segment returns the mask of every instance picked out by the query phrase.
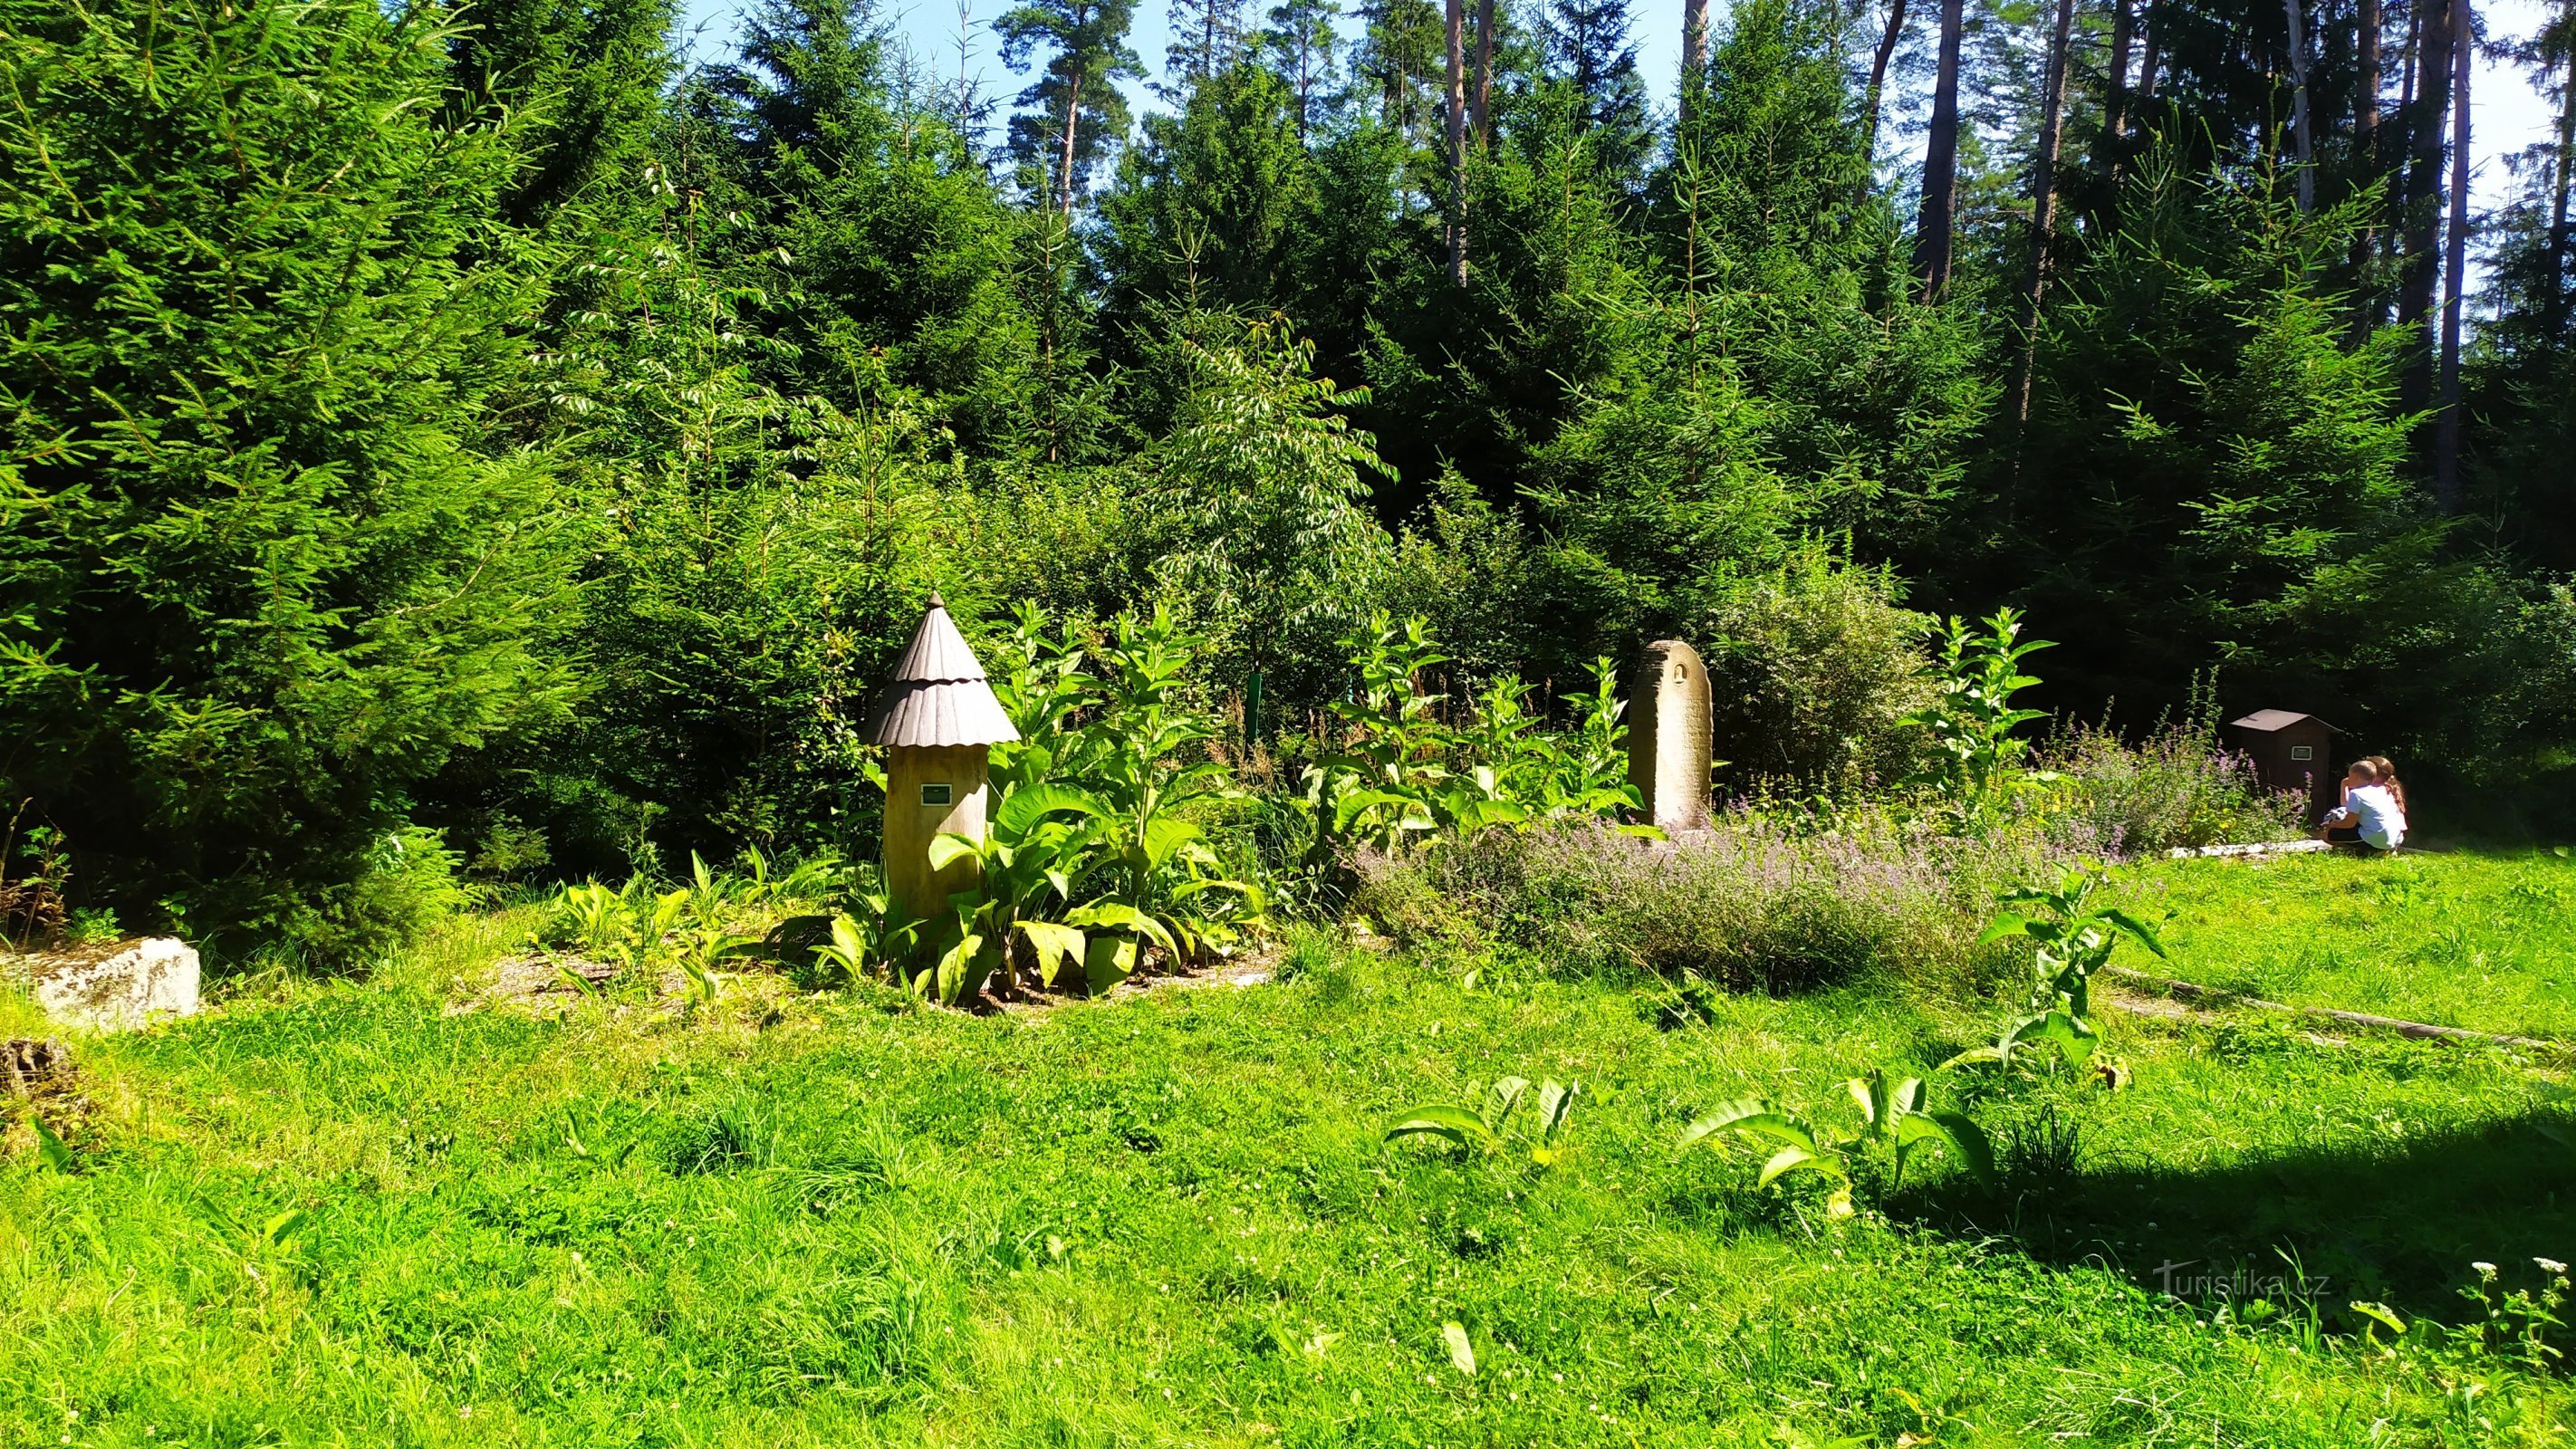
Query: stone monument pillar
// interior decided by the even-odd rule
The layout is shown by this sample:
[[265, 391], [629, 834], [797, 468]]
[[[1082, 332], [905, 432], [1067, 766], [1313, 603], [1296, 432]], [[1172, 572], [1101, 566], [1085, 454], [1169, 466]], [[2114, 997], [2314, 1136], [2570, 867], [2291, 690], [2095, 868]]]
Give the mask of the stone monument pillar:
[[1689, 644], [1676, 640], [1660, 640], [1645, 647], [1633, 672], [1626, 716], [1629, 749], [1628, 782], [1640, 792], [1645, 820], [1669, 833], [1708, 828], [1712, 759], [1712, 708], [1709, 677], [1701, 659]]

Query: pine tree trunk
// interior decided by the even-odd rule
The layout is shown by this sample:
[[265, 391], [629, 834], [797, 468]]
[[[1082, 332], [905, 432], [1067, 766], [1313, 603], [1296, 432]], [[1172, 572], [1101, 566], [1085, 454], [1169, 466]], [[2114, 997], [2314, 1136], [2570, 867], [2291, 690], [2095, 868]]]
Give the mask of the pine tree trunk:
[[[1298, 133], [1301, 143], [1307, 139], [1311, 118], [1312, 62], [1312, 28], [1301, 29], [1297, 50]], [[1302, 22], [1310, 28], [1311, 22]]]
[[2115, 140], [2126, 137], [2132, 54], [2135, 38], [2136, 18], [2132, 0], [2115, 0], [2113, 33], [2104, 129]]
[[1959, 78], [1964, 0], [1942, 0], [1939, 55], [1934, 104], [1928, 137], [1915, 261], [1927, 302], [1945, 294], [1951, 275], [1959, 119]]
[[1452, 283], [1464, 287], [1466, 279], [1465, 106], [1464, 48], [1463, 40], [1464, 0], [1446, 0], [1446, 133], [1450, 174], [1447, 228], [1447, 258]]
[[1070, 80], [1067, 89], [1067, 106], [1060, 157], [1060, 177], [1062, 196], [1062, 213], [1069, 222], [1073, 214], [1075, 197], [1074, 167], [1081, 83], [1078, 75]]
[[1874, 53], [1866, 100], [1867, 113], [1865, 153], [1874, 164], [1876, 153], [1876, 141], [1882, 121], [1882, 100], [1885, 78], [1891, 61], [1893, 49], [1900, 39], [1908, 0], [1889, 0], [1888, 20], [1879, 43]]
[[1680, 89], [1685, 98], [1695, 90], [1705, 63], [1708, 20], [1708, 0], [1685, 0], [1682, 39], [1682, 75]]
[[2284, 0], [2290, 73], [2293, 89], [2293, 135], [2297, 173], [2296, 188], [2302, 214], [2313, 213], [2315, 206], [2314, 155], [2303, 8], [2304, 0]]
[[2142, 24], [2142, 53], [2138, 79], [2134, 94], [2141, 115], [2157, 94], [2157, 79], [2161, 61], [2162, 29], [2156, 24], [2157, 14], [2156, 0], [2149, 0]]
[[2440, 279], [2441, 208], [2440, 199], [2453, 61], [2451, 42], [2457, 25], [2450, 14], [2466, 0], [2449, 0], [2445, 9], [2422, 16], [2415, 62], [2417, 103], [2410, 121], [2413, 144], [2406, 186], [2406, 214], [2397, 323], [2419, 334], [2415, 349], [2401, 380], [2401, 406], [2407, 412], [2420, 412], [2432, 402], [2434, 361], [2438, 346], [2434, 303]]
[[2555, 340], [2563, 334], [2568, 312], [2567, 276], [2571, 245], [2570, 228], [2571, 168], [2576, 168], [2576, 44], [2571, 44], [2559, 128], [2549, 249], [2550, 281], [2547, 335]]
[[2461, 501], [2460, 455], [2464, 418], [2461, 371], [2461, 351], [2466, 251], [2470, 221], [2471, 87], [2474, 53], [2473, 14], [2468, 0], [2451, 0], [2452, 100], [2454, 104], [2449, 235], [2445, 268], [2441, 325], [2441, 415], [2437, 440], [2435, 480], [2437, 504], [2446, 515], [2458, 512]]
[[1490, 97], [1495, 9], [1494, 0], [1479, 0], [1476, 21], [1476, 35], [1471, 123], [1476, 144], [1481, 149], [1490, 144]]
[[[2377, 176], [2380, 170], [2378, 136], [2382, 73], [2381, 42], [2382, 16], [2380, 0], [2358, 0], [2358, 21], [2355, 132], [2355, 149], [2364, 179]], [[2350, 262], [2357, 280], [2366, 281], [2376, 244], [2375, 229], [2366, 223], [2355, 233]], [[2381, 317], [2376, 290], [2365, 288], [2364, 295], [2374, 298], [2364, 314], [2366, 326], [2376, 327]]]
[[2074, 0], [2058, 0], [2047, 62], [2041, 133], [2033, 162], [2032, 195], [2033, 204], [2029, 277], [2021, 309], [2022, 350], [2012, 400], [2017, 424], [2028, 420], [2035, 366], [2035, 347], [2039, 313], [2049, 275], [2055, 224], [2054, 180], [2062, 138]]

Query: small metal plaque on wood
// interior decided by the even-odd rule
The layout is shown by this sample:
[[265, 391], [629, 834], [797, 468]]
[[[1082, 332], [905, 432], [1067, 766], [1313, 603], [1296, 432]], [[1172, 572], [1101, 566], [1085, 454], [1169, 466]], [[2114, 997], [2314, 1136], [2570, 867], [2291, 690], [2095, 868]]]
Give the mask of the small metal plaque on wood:
[[953, 786], [947, 782], [927, 782], [920, 786], [920, 803], [924, 806], [947, 806], [953, 804]]

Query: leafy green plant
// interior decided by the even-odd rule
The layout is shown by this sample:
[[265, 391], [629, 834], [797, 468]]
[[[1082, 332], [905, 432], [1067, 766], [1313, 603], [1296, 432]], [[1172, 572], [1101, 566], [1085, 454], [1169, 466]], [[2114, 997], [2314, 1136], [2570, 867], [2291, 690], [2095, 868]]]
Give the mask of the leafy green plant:
[[1449, 659], [1423, 619], [1415, 616], [1398, 628], [1381, 610], [1366, 629], [1345, 639], [1359, 683], [1354, 697], [1332, 706], [1346, 741], [1306, 772], [1307, 799], [1317, 813], [1319, 850], [1347, 837], [1386, 852], [1440, 833], [1467, 837], [1495, 827], [1525, 828], [1544, 820], [1611, 817], [1639, 800], [1625, 780], [1624, 728], [1614, 668], [1606, 656], [1593, 662], [1594, 689], [1563, 697], [1577, 718], [1570, 737], [1546, 732], [1527, 706], [1528, 688], [1515, 675], [1502, 675], [1477, 696], [1469, 723], [1453, 728], [1437, 714], [1447, 696], [1426, 691], [1421, 676]]
[[[945, 836], [932, 849], [936, 865], [973, 857], [984, 866], [985, 885], [956, 906], [953, 928], [940, 933], [925, 989], [947, 1002], [963, 999], [1024, 946], [1035, 958], [1036, 985], [1055, 986], [1066, 964], [1079, 965], [1087, 989], [1101, 990], [1136, 970], [1148, 945], [1183, 963], [1224, 951], [1267, 919], [1260, 889], [1226, 872], [1197, 815], [1242, 794], [1209, 745], [1221, 735], [1216, 719], [1189, 703], [1185, 681], [1204, 644], [1161, 608], [1144, 618], [1122, 613], [1098, 649], [1086, 652], [1068, 627], [1050, 636], [1043, 613], [1025, 605], [999, 655], [1005, 661], [994, 688], [1024, 738], [995, 751], [995, 777], [1002, 791], [987, 841]], [[956, 955], [969, 936], [975, 951]]]
[[760, 936], [736, 934], [718, 925], [703, 924], [684, 927], [675, 933], [670, 955], [687, 980], [692, 1001], [699, 1006], [712, 1006], [721, 992], [719, 968], [723, 962], [755, 953], [761, 945]]
[[2099, 1040], [2090, 1005], [2090, 982], [2109, 963], [2122, 938], [2133, 940], [2161, 958], [2166, 953], [2154, 930], [2123, 909], [2093, 903], [2108, 877], [2100, 867], [2088, 865], [2066, 871], [2055, 888], [2017, 887], [2001, 894], [2000, 903], [2025, 909], [2000, 911], [1978, 938], [1981, 945], [2009, 939], [2028, 939], [2033, 945], [2031, 989], [2023, 1011], [2005, 1022], [1994, 1045], [1961, 1053], [1942, 1065], [1991, 1064], [2008, 1068], [2018, 1064], [2025, 1049], [2052, 1046], [2067, 1067], [2080, 1067], [2093, 1053]]
[[571, 946], [590, 959], [607, 962], [623, 949], [630, 957], [638, 928], [630, 902], [625, 894], [593, 880], [563, 888], [550, 907], [546, 938]]
[[1929, 731], [1935, 764], [1915, 779], [1935, 787], [1947, 802], [1971, 818], [1980, 818], [2032, 746], [2012, 733], [2021, 725], [2043, 717], [2042, 712], [2013, 705], [2011, 696], [2041, 681], [2021, 671], [2021, 659], [2052, 644], [2046, 640], [2020, 641], [2021, 616], [2007, 606], [1983, 621], [1980, 633], [1954, 615], [1942, 621], [1938, 659], [1938, 695], [1932, 704], [1903, 718], [1902, 722]]
[[1181, 679], [1201, 641], [1183, 632], [1165, 609], [1159, 607], [1147, 621], [1120, 615], [1110, 644], [1102, 650], [1101, 710], [1092, 732], [1097, 742], [1086, 781], [1104, 804], [1111, 857], [1124, 876], [1122, 899], [1138, 908], [1190, 900], [1216, 889], [1244, 896], [1248, 888], [1207, 875], [1217, 864], [1202, 827], [1182, 814], [1190, 807], [1239, 795], [1227, 770], [1205, 747], [1221, 733], [1215, 719], [1183, 701]]
[[1355, 697], [1334, 702], [1330, 711], [1347, 733], [1345, 746], [1308, 768], [1307, 796], [1318, 813], [1320, 844], [1348, 836], [1382, 849], [1395, 849], [1407, 835], [1434, 829], [1433, 796], [1450, 775], [1445, 763], [1451, 743], [1434, 710], [1447, 696], [1428, 692], [1420, 681], [1426, 671], [1449, 660], [1419, 616], [1398, 626], [1380, 609], [1364, 629], [1344, 639], [1358, 677]]
[[1946, 1151], [1982, 1182], [1995, 1178], [1994, 1151], [1984, 1131], [1963, 1114], [1930, 1110], [1928, 1088], [1921, 1078], [1904, 1078], [1891, 1084], [1882, 1069], [1874, 1068], [1844, 1084], [1860, 1115], [1860, 1129], [1853, 1133], [1837, 1133], [1761, 1097], [1730, 1101], [1692, 1121], [1679, 1141], [1684, 1150], [1731, 1136], [1752, 1137], [1777, 1146], [1762, 1168], [1757, 1185], [1767, 1188], [1792, 1173], [1807, 1172], [1829, 1179], [1828, 1217], [1842, 1218], [1854, 1215], [1854, 1166], [1866, 1154], [1884, 1153], [1891, 1161], [1887, 1190], [1900, 1188], [1910, 1155], [1928, 1143]]
[[837, 912], [831, 922], [829, 939], [813, 947], [814, 983], [855, 982], [873, 975], [876, 964], [887, 956], [887, 919], [891, 902], [883, 893], [875, 893], [858, 902], [860, 910]]
[[[1422, 1104], [1406, 1110], [1387, 1126], [1381, 1138], [1385, 1143], [1413, 1137], [1435, 1137], [1461, 1147], [1474, 1147], [1489, 1153], [1504, 1150], [1507, 1125], [1532, 1088], [1529, 1080], [1511, 1075], [1493, 1084], [1477, 1108], [1445, 1103]], [[1561, 1160], [1567, 1149], [1560, 1143], [1568, 1119], [1581, 1092], [1580, 1083], [1561, 1084], [1551, 1079], [1539, 1086], [1533, 1126], [1528, 1130], [1530, 1161], [1544, 1168]]]
[[995, 970], [1006, 970], [1015, 941], [1024, 941], [1035, 954], [1040, 982], [1052, 986], [1066, 961], [1083, 963], [1089, 945], [1078, 929], [1046, 918], [1042, 908], [1051, 895], [1061, 911], [1072, 904], [1077, 881], [1103, 851], [1105, 806], [1086, 793], [1056, 783], [1023, 786], [1002, 797], [982, 840], [955, 833], [942, 833], [930, 845], [931, 865], [942, 870], [961, 860], [975, 860], [982, 871], [978, 888], [952, 896], [949, 915], [929, 939], [937, 958], [911, 976], [916, 991], [952, 1006], [979, 991]]

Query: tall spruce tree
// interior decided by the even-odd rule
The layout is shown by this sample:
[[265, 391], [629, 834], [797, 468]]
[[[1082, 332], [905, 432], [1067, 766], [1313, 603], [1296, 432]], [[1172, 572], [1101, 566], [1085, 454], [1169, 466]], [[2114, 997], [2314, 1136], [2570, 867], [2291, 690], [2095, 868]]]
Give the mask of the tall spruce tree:
[[1645, 89], [1637, 68], [1627, 0], [1551, 0], [1541, 19], [1542, 43], [1550, 74], [1571, 84], [1584, 98], [1584, 122], [1593, 133], [1592, 145], [1603, 166], [1615, 177], [1634, 178], [1655, 142], [1648, 123]]
[[473, 7], [452, 45], [453, 85], [447, 103], [457, 115], [513, 112], [524, 166], [504, 202], [504, 213], [515, 225], [530, 225], [577, 198], [588, 198], [594, 211], [634, 195], [633, 178], [648, 162], [664, 89], [677, 67], [669, 37], [677, 16], [674, 0], [494, 0]]
[[453, 31], [421, 11], [399, 21], [368, 0], [88, 7], [51, 0], [4, 0], [0, 17], [15, 105], [0, 120], [0, 306], [17, 340], [0, 358], [0, 393], [10, 398], [0, 479], [8, 542], [0, 562], [0, 770], [11, 792], [67, 831], [80, 883], [147, 923], [173, 914], [222, 943], [285, 934], [327, 959], [365, 958], [400, 931], [421, 857], [400, 835], [410, 794], [462, 752], [559, 719], [574, 685], [546, 641], [572, 614], [573, 527], [545, 454], [509, 450], [495, 433], [536, 403], [520, 324], [541, 302], [526, 238], [496, 223], [523, 171], [511, 131], [443, 121]]

